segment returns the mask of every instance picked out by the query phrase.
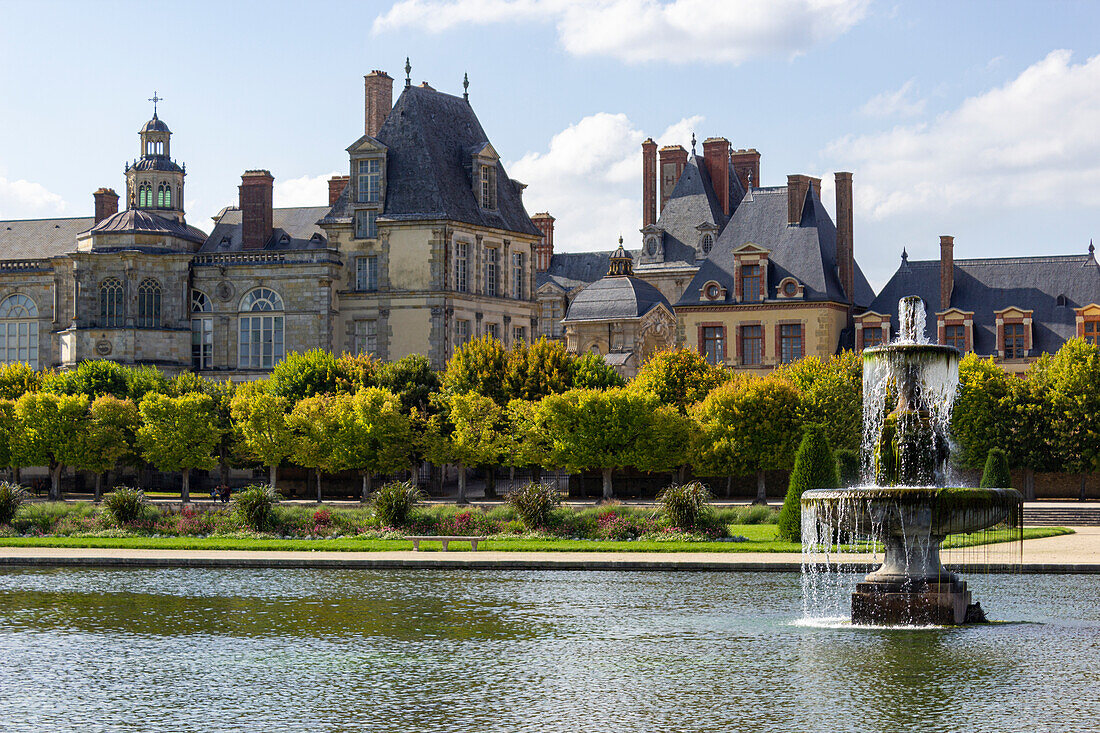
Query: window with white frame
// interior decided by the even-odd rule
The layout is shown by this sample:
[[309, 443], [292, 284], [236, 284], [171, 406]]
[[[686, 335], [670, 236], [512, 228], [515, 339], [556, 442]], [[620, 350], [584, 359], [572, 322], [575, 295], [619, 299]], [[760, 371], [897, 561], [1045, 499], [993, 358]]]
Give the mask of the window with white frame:
[[465, 293], [468, 289], [468, 265], [469, 245], [465, 242], [456, 242], [455, 247], [455, 290]]
[[494, 165], [486, 165], [482, 164], [480, 170], [481, 207], [485, 209], [497, 209], [496, 196], [497, 191], [496, 182], [496, 169]]
[[366, 255], [356, 257], [356, 290], [361, 291], [374, 291], [378, 289], [378, 255]]
[[378, 343], [377, 342], [377, 321], [373, 319], [355, 321], [355, 341], [354, 346], [356, 353], [377, 356]]
[[486, 294], [490, 297], [496, 297], [498, 293], [499, 275], [499, 249], [495, 247], [486, 248]]
[[161, 308], [162, 290], [160, 285], [155, 279], [147, 278], [140, 283], [138, 290], [138, 316], [137, 323], [138, 327], [153, 328], [159, 328], [161, 324]]
[[100, 300], [100, 319], [104, 327], [111, 328], [122, 327], [124, 320], [123, 284], [119, 278], [111, 277], [102, 281], [99, 288]]
[[455, 322], [455, 344], [456, 348], [460, 347], [468, 342], [470, 338], [470, 321], [465, 319], [457, 319]]
[[524, 298], [524, 253], [515, 251], [512, 255], [512, 297], [520, 300]]
[[372, 239], [377, 238], [377, 212], [374, 210], [361, 210], [355, 212], [355, 239]]
[[194, 370], [212, 369], [213, 345], [213, 318], [209, 315], [212, 310], [210, 299], [201, 291], [192, 289], [191, 296], [192, 365]]
[[0, 363], [27, 363], [33, 370], [38, 368], [39, 325], [37, 321], [38, 311], [34, 301], [28, 296], [16, 293], [0, 302]]
[[519, 326], [515, 326], [513, 329], [513, 335], [512, 333], [513, 342], [526, 341], [527, 337], [526, 335], [527, 331], [525, 327]]
[[499, 324], [495, 323], [488, 323], [486, 326], [486, 332], [488, 336], [495, 340], [500, 340], [500, 328]]
[[358, 160], [358, 176], [357, 187], [358, 195], [357, 199], [359, 203], [376, 203], [380, 201], [381, 178], [381, 159]]
[[280, 296], [271, 289], [261, 287], [251, 291], [242, 299], [239, 311], [239, 368], [270, 369], [284, 357], [284, 327], [283, 302]]

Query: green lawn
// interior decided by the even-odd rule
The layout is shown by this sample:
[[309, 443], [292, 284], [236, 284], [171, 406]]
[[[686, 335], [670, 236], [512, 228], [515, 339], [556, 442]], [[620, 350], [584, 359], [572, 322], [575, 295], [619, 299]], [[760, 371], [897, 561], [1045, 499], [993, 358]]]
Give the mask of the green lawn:
[[[6, 537], [0, 539], [0, 546], [29, 547], [154, 549], [177, 550], [270, 550], [375, 552], [384, 551], [412, 550], [412, 541], [391, 539], [359, 539], [349, 538], [314, 540], [253, 539], [249, 538], [137, 537], [112, 538], [102, 537]], [[800, 552], [800, 545], [777, 540], [775, 525], [731, 525], [731, 534], [744, 537], [746, 541], [733, 542], [645, 541], [618, 541], [551, 539], [492, 539], [479, 543], [479, 550], [518, 552], [542, 551], [567, 552]], [[1024, 539], [1031, 539], [1073, 533], [1070, 529], [1059, 527], [1037, 527], [1024, 529]], [[442, 548], [436, 541], [421, 544], [422, 551], [438, 551]], [[452, 543], [450, 551], [469, 551], [469, 546], [464, 543]], [[966, 536], [963, 543], [952, 546], [969, 546], [978, 542], [977, 536]], [[1006, 533], [998, 542], [1013, 538]]]

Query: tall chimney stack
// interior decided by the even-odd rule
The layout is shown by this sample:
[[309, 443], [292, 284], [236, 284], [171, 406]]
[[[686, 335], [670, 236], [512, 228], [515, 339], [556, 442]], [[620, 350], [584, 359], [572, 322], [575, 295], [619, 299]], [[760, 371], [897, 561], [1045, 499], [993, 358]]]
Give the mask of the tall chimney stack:
[[728, 217], [730, 210], [729, 181], [729, 141], [721, 137], [710, 137], [703, 142], [704, 159], [714, 192], [721, 203], [723, 214]]
[[330, 178], [328, 182], [329, 206], [334, 206], [337, 200], [343, 192], [349, 181], [350, 177], [346, 175], [335, 175]]
[[946, 311], [950, 306], [954, 280], [953, 236], [941, 235], [940, 240], [940, 311]]
[[268, 170], [248, 170], [242, 176], [242, 181], [239, 190], [239, 205], [242, 216], [242, 237], [244, 250], [262, 249], [273, 236], [273, 208], [272, 204], [273, 188], [273, 177]]
[[657, 146], [652, 138], [648, 138], [642, 143], [643, 161], [643, 227], [649, 226], [656, 223], [657, 217], [657, 201], [656, 197], [657, 175]]
[[660, 149], [659, 154], [660, 161], [659, 170], [660, 211], [662, 211], [677, 183], [686, 165], [688, 154], [682, 146], [666, 146]]
[[801, 223], [802, 213], [811, 181], [808, 176], [799, 174], [792, 174], [787, 176], [788, 220], [788, 226], [796, 226]]
[[534, 246], [536, 271], [544, 272], [549, 269], [554, 249], [553, 239], [555, 218], [547, 212], [541, 212], [532, 216], [532, 221], [542, 234], [541, 238]]
[[750, 187], [757, 188], [761, 187], [760, 172], [760, 154], [755, 148], [734, 150], [730, 155], [730, 160], [733, 165], [735, 174], [738, 178], [744, 191], [748, 191]]
[[854, 304], [854, 254], [852, 176], [852, 172], [835, 172], [836, 214], [836, 250], [835, 257], [837, 265], [838, 276], [849, 305]]
[[113, 189], [101, 187], [94, 192], [93, 196], [95, 204], [95, 223], [98, 223], [118, 212], [118, 204], [119, 196]]
[[392, 108], [392, 92], [393, 80], [386, 72], [379, 70], [373, 70], [364, 77], [365, 89], [365, 134], [375, 138]]

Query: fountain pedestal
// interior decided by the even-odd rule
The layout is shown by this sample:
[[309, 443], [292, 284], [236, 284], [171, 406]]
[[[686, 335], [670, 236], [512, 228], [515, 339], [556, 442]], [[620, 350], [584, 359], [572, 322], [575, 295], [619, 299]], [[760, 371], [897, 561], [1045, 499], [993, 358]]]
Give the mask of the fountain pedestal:
[[858, 583], [852, 597], [852, 621], [857, 624], [876, 625], [956, 625], [968, 622], [968, 611], [971, 607], [971, 595], [965, 582], [956, 579], [952, 576], [941, 581], [866, 581]]

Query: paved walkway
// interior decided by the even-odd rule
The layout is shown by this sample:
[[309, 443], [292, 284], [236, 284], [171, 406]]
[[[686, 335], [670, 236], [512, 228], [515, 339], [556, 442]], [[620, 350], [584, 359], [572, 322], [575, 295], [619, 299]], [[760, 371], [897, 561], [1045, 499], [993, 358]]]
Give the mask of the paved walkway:
[[[83, 548], [0, 547], [0, 566], [235, 567], [258, 568], [409, 568], [444, 569], [689, 570], [761, 571], [788, 572], [801, 570], [801, 555], [794, 553], [691, 553], [549, 552], [439, 551], [345, 552], [317, 551], [245, 551], [147, 550]], [[1025, 541], [1023, 551], [1023, 573], [1100, 573], [1100, 527], [1079, 527], [1076, 534]], [[944, 561], [963, 572], [1004, 572], [1016, 569], [1010, 563], [987, 566], [973, 550], [945, 551]], [[870, 556], [853, 555], [845, 558], [852, 563], [869, 563]]]

